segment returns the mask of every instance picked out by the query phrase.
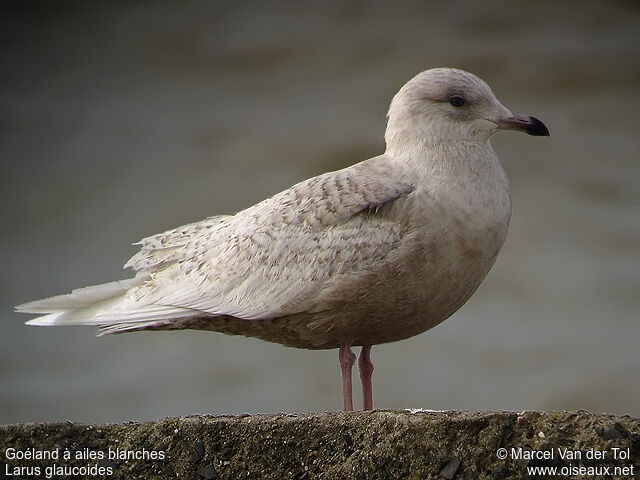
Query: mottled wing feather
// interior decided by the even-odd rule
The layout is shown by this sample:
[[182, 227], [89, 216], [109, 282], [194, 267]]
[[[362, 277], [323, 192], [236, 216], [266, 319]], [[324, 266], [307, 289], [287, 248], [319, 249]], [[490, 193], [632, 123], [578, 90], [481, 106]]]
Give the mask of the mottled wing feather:
[[158, 269], [167, 264], [183, 259], [188, 252], [184, 249], [193, 239], [203, 235], [210, 235], [215, 231], [216, 227], [221, 227], [228, 216], [222, 215], [208, 218], [202, 221], [189, 224], [147, 237], [133, 245], [141, 245], [140, 251], [129, 260], [124, 266], [124, 268], [132, 268], [137, 271], [145, 270]]
[[312, 178], [233, 216], [217, 217], [183, 227], [143, 240], [143, 249], [127, 264], [139, 270], [148, 271], [152, 279], [129, 292], [141, 305], [152, 304], [199, 310], [214, 315], [229, 315], [247, 319], [271, 318], [312, 308], [313, 299], [328, 280], [337, 275], [369, 268], [384, 258], [403, 236], [402, 226], [377, 211], [413, 190], [411, 183], [395, 176], [387, 158], [377, 157], [346, 169]]

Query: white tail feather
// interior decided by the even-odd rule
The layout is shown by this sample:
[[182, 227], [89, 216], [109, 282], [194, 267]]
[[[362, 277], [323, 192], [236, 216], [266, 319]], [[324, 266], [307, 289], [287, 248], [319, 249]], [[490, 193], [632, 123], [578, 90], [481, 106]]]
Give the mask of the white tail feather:
[[140, 285], [149, 278], [148, 275], [137, 275], [136, 277], [129, 279], [75, 289], [69, 294], [65, 294], [29, 302], [15, 307], [16, 312], [25, 313], [36, 313], [43, 314], [68, 311], [82, 308], [120, 295], [124, 295], [130, 288]]
[[155, 305], [140, 305], [135, 300], [128, 298], [127, 293], [130, 289], [142, 284], [148, 279], [148, 275], [139, 275], [134, 278], [105, 284], [81, 288], [74, 290], [69, 294], [52, 297], [23, 304], [16, 307], [16, 311], [24, 313], [34, 313], [43, 315], [26, 322], [29, 326], [86, 325], [90, 325], [102, 327], [111, 327], [114, 331], [156, 321], [164, 321], [172, 319], [196, 316], [203, 313], [198, 311], [171, 306]]

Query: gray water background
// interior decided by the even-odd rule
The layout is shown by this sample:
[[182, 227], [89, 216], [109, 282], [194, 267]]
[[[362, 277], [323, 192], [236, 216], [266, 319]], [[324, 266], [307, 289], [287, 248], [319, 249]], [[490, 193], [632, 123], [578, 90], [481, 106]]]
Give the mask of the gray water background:
[[640, 10], [636, 1], [526, 2], [498, 0], [478, 2], [292, 2], [274, 7], [261, 2], [110, 2], [3, 2], [0, 18], [0, 216], [0, 422], [71, 420], [94, 422], [147, 419], [196, 413], [303, 412], [340, 408], [338, 352], [296, 350], [256, 340], [207, 332], [151, 332], [96, 338], [90, 328], [30, 328], [11, 309], [18, 303], [128, 276], [120, 267], [137, 250], [130, 244], [147, 235], [216, 214], [235, 212], [314, 174], [341, 168], [382, 152], [386, 110], [392, 95], [415, 73], [434, 66], [462, 67], [484, 78], [507, 107], [542, 118], [552, 132], [548, 139], [501, 131], [492, 141], [511, 179], [514, 210], [509, 236], [497, 263], [475, 296], [449, 320], [422, 336], [373, 348], [375, 404], [380, 408], [487, 409], [574, 409], [640, 415], [640, 160]]

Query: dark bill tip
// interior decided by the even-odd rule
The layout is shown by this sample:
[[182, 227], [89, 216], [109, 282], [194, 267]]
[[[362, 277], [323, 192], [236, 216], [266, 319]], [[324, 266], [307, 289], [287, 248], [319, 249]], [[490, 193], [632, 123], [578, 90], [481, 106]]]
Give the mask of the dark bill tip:
[[525, 132], [530, 135], [535, 136], [551, 136], [548, 129], [543, 122], [538, 119], [534, 117], [529, 117], [530, 124], [525, 128]]
[[550, 136], [549, 132], [546, 126], [541, 121], [534, 117], [517, 113], [512, 113], [511, 116], [504, 118], [504, 117], [497, 120], [491, 120], [501, 129], [516, 130], [521, 131], [534, 136]]

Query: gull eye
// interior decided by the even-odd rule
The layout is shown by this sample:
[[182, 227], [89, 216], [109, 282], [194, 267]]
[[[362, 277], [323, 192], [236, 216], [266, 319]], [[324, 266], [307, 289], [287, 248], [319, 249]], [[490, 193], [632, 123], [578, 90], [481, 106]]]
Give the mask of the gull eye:
[[452, 106], [457, 107], [464, 105], [465, 101], [463, 97], [459, 95], [454, 95], [450, 98], [449, 102]]

